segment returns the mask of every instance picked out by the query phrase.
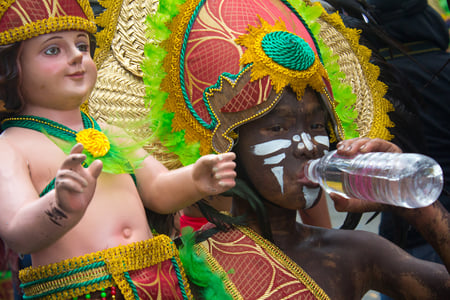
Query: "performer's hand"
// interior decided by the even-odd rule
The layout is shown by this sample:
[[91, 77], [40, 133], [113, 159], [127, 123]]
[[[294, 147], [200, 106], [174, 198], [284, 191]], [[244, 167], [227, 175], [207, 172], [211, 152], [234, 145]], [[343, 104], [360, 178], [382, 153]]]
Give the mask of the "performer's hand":
[[387, 210], [394, 207], [390, 205], [377, 203], [363, 200], [355, 198], [347, 198], [335, 193], [330, 193], [329, 196], [333, 200], [336, 211], [341, 212], [345, 212], [362, 213], [367, 212], [382, 211]]
[[345, 155], [350, 156], [354, 155], [358, 153], [379, 152], [385, 152], [402, 153], [402, 150], [396, 145], [388, 141], [381, 139], [377, 138], [373, 139], [367, 138], [355, 138], [351, 139], [342, 141], [337, 144], [337, 153], [340, 155]]
[[[337, 144], [337, 154], [345, 156], [352, 156], [359, 153], [380, 152], [386, 152], [401, 153], [402, 151], [398, 146], [388, 141], [377, 138], [373, 139], [367, 138], [356, 138], [342, 141]], [[330, 198], [333, 200], [336, 210], [342, 212], [352, 212], [357, 213], [375, 211], [381, 211], [391, 209], [391, 205], [376, 203], [354, 198], [347, 198], [334, 193], [330, 193]]]
[[55, 179], [56, 202], [59, 208], [68, 213], [83, 213], [92, 199], [95, 191], [96, 183], [102, 169], [102, 162], [99, 160], [95, 160], [88, 168], [84, 168], [82, 164], [87, 157], [83, 154], [82, 155], [83, 145], [81, 144], [76, 144], [72, 149], [70, 153], [64, 161], [61, 167], [57, 172]]
[[224, 154], [214, 155], [207, 155], [203, 156], [197, 160], [193, 167], [193, 179], [200, 193], [207, 195], [216, 195], [226, 191], [235, 186], [235, 181], [236, 173], [234, 169], [236, 165], [234, 161], [235, 157], [235, 153], [229, 152]]

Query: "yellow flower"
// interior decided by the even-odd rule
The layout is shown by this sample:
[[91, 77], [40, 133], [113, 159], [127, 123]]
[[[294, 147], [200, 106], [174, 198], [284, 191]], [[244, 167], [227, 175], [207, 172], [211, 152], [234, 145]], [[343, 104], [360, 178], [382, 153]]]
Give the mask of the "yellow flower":
[[94, 158], [103, 156], [107, 154], [110, 148], [110, 144], [108, 139], [106, 135], [100, 131], [93, 128], [90, 128], [79, 131], [76, 136], [76, 141], [84, 146], [85, 150], [89, 152]]

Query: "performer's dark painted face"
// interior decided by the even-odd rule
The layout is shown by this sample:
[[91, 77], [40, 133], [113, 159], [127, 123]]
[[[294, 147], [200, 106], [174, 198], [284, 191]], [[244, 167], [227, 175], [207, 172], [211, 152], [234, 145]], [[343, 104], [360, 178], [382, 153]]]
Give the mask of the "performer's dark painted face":
[[246, 124], [239, 128], [239, 140], [235, 150], [239, 157], [239, 162], [249, 177], [249, 179], [261, 195], [266, 199], [280, 206], [292, 209], [309, 208], [313, 206], [320, 197], [321, 190], [318, 186], [311, 183], [304, 176], [303, 167], [308, 160], [321, 157], [329, 147], [329, 140], [326, 128], [326, 114], [320, 103], [317, 95], [313, 90], [308, 88], [300, 102], [296, 98], [296, 94], [289, 88], [284, 94], [276, 106], [267, 114], [260, 118]]

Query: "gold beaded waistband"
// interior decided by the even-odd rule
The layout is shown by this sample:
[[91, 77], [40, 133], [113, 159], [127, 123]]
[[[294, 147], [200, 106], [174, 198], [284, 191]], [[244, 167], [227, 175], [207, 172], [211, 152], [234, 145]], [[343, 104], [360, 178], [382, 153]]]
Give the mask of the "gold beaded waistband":
[[120, 246], [73, 258], [49, 265], [36, 267], [29, 267], [20, 271], [19, 275], [25, 295], [24, 299], [64, 299], [76, 297], [117, 285], [126, 299], [134, 299], [132, 291], [127, 276], [129, 271], [140, 270], [170, 259], [178, 266], [179, 275], [185, 282], [185, 275], [180, 262], [177, 248], [169, 237], [165, 235], [159, 235], [149, 240], [137, 242], [124, 246]]

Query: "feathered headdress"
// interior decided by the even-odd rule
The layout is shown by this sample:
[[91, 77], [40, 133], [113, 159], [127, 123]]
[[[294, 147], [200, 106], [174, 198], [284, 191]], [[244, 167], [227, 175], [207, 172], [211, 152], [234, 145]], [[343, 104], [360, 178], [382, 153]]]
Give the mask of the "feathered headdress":
[[391, 139], [387, 127], [392, 126], [387, 114], [392, 108], [391, 104], [383, 98], [387, 87], [377, 79], [380, 70], [369, 62], [371, 51], [358, 43], [359, 36], [357, 31], [345, 27], [338, 14], [328, 14], [318, 3], [312, 4], [308, 1], [296, 1], [292, 4], [285, 0], [272, 1], [264, 0], [203, 0], [169, 1], [161, 0], [157, 14], [148, 17], [150, 43], [146, 47], [143, 68], [153, 132], [171, 152], [176, 153], [183, 164], [191, 164], [201, 155], [213, 152], [219, 153], [229, 151], [237, 137], [236, 128], [269, 112], [276, 104], [286, 87], [290, 85], [300, 101], [307, 85], [319, 93], [331, 117], [332, 138], [339, 140], [361, 136]]

